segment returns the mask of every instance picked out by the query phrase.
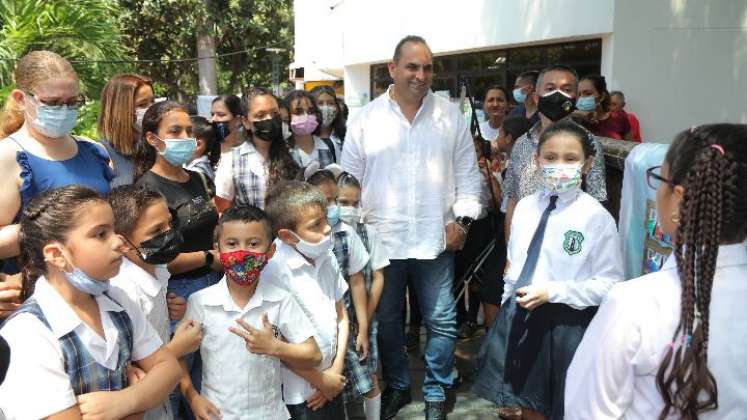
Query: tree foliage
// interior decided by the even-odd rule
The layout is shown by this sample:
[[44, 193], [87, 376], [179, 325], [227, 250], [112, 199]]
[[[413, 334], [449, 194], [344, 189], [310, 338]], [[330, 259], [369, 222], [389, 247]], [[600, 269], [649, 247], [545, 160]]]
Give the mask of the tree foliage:
[[[272, 53], [265, 51], [266, 47], [285, 48], [286, 52], [281, 55], [280, 67], [281, 71], [280, 80], [284, 80], [292, 46], [292, 5], [290, 0], [119, 0], [119, 4], [125, 12], [122, 17], [122, 28], [137, 57], [142, 60], [169, 60], [197, 57], [196, 41], [198, 31], [212, 31], [216, 38], [216, 54], [223, 54], [246, 50], [251, 51], [218, 58], [218, 88], [221, 93], [235, 93], [249, 86], [271, 85]], [[182, 100], [193, 97], [198, 91], [198, 67], [196, 61], [161, 61], [138, 63], [137, 70], [157, 81], [159, 93]]]

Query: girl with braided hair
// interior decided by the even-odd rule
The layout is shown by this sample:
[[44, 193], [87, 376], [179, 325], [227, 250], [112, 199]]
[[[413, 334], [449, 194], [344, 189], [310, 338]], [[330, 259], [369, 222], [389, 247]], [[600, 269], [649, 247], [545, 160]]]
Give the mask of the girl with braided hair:
[[657, 190], [657, 211], [662, 230], [673, 237], [674, 251], [661, 271], [614, 286], [589, 327], [577, 351], [567, 376], [565, 414], [568, 419], [681, 419], [744, 419], [747, 403], [747, 320], [743, 308], [747, 292], [747, 135], [747, 124], [713, 124], [692, 129], [678, 135], [669, 150], [661, 167], [650, 168], [647, 173], [649, 185]]
[[[162, 347], [162, 342], [137, 305], [121, 290], [110, 286], [109, 280], [118, 273], [123, 257], [124, 241], [114, 230], [114, 213], [108, 202], [92, 189], [74, 185], [46, 191], [26, 205], [20, 225], [21, 261], [34, 283], [34, 293], [3, 325], [0, 333], [10, 346], [13, 355], [5, 382], [0, 387], [0, 408], [7, 419], [73, 419], [88, 418], [119, 419], [142, 418], [142, 412], [164, 400], [179, 381], [180, 369], [174, 356]], [[135, 362], [147, 373], [141, 377], [130, 372], [130, 362]]]

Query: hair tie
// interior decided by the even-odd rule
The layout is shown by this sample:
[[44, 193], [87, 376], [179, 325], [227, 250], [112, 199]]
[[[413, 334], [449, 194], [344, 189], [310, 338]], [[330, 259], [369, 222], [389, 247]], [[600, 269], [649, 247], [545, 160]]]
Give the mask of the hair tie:
[[717, 144], [713, 144], [709, 146], [714, 149], [715, 149], [720, 152], [723, 157], [725, 155], [725, 151], [723, 147], [721, 145]]

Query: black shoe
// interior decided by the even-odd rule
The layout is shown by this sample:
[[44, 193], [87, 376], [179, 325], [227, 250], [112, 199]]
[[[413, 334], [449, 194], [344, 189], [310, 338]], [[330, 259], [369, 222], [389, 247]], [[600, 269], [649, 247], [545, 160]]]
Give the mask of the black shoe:
[[445, 401], [432, 402], [426, 401], [425, 404], [425, 420], [447, 420], [446, 409], [446, 405]]
[[388, 387], [382, 392], [381, 409], [381, 420], [388, 420], [396, 416], [396, 415], [400, 409], [412, 401], [411, 391], [409, 389], [405, 390], [400, 390]]
[[459, 339], [466, 339], [471, 338], [474, 336], [477, 329], [477, 324], [470, 322], [464, 322], [459, 329], [457, 334]]

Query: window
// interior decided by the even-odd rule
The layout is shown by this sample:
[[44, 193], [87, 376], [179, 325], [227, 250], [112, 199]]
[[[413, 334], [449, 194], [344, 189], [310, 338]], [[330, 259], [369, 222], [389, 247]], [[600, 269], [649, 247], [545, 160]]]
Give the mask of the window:
[[[547, 65], [557, 63], [565, 64], [575, 68], [580, 76], [593, 73], [599, 74], [601, 62], [601, 39], [587, 41], [486, 51], [437, 57], [434, 58], [434, 77], [432, 91], [448, 90], [451, 97], [458, 97], [458, 77], [464, 77], [469, 80], [472, 92], [478, 100], [482, 98], [487, 87], [495, 84], [504, 86], [510, 91], [518, 74], [528, 70], [540, 70]], [[386, 63], [371, 65], [371, 99], [383, 93], [392, 82]]]

